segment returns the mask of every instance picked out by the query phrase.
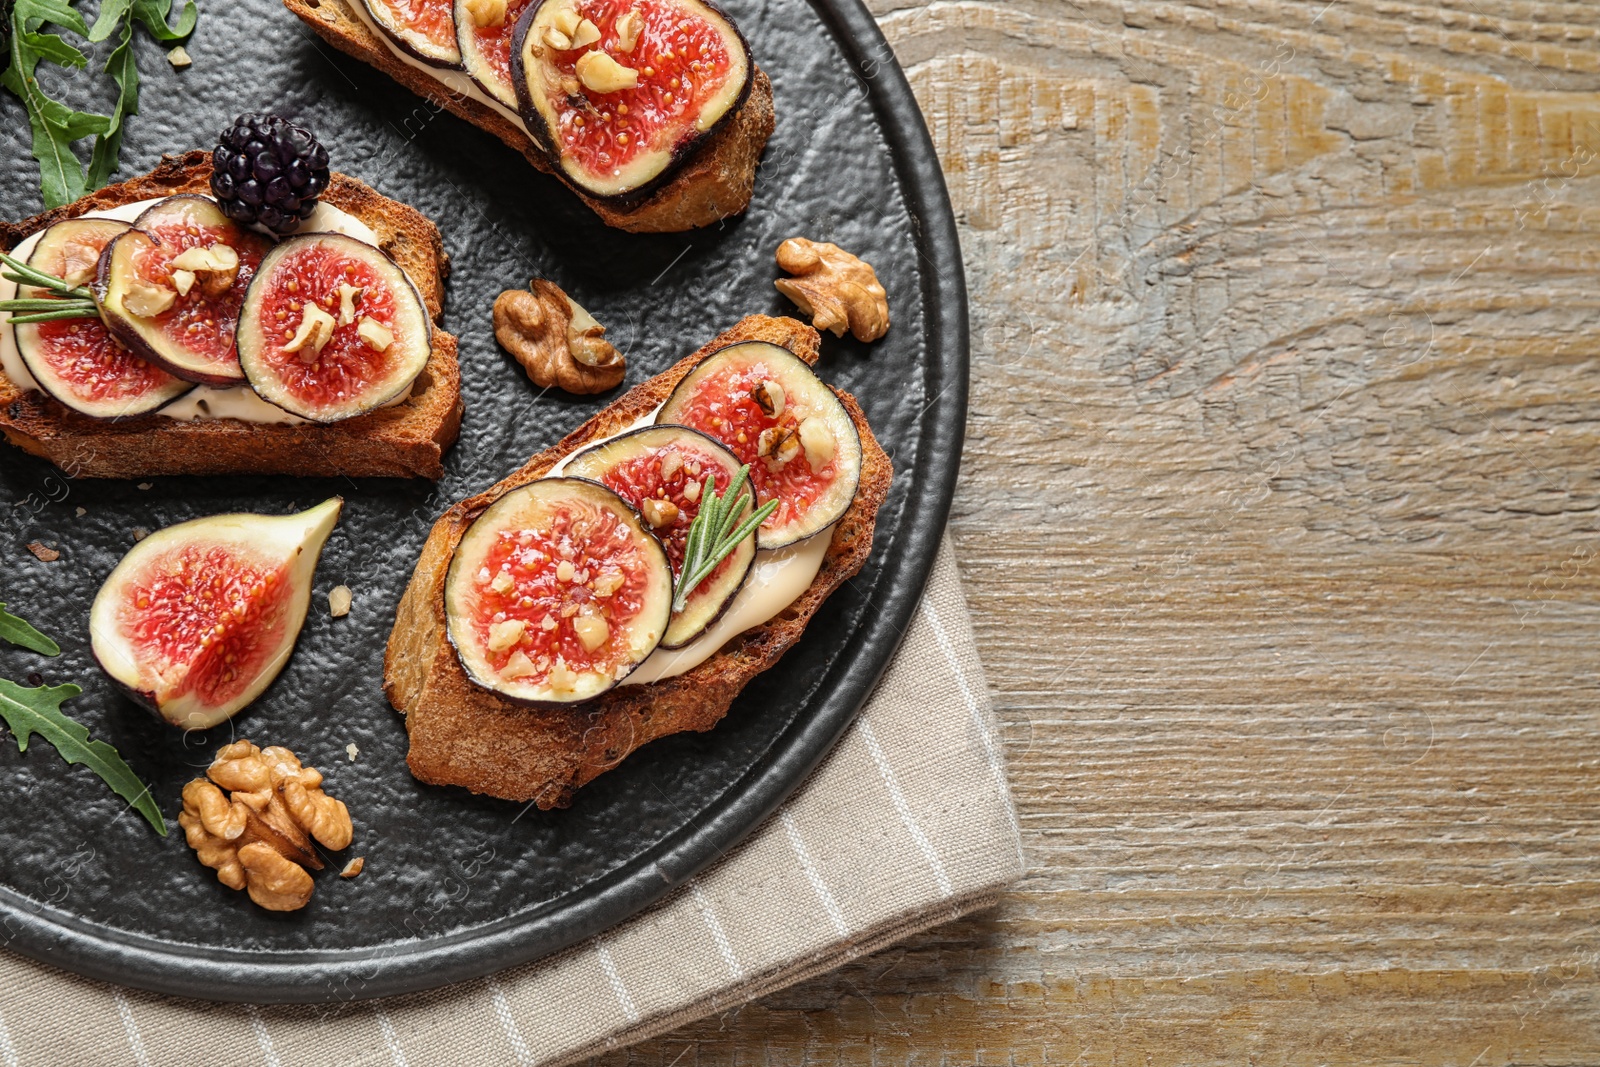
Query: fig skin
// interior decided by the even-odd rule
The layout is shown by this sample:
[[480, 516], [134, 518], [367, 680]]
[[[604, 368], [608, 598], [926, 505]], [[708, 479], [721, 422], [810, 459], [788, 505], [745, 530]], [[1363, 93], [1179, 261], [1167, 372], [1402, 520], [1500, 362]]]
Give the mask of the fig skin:
[[[105, 246], [97, 262], [95, 279], [90, 288], [101, 311], [101, 317], [109, 331], [136, 355], [175, 376], [199, 384], [227, 387], [245, 384], [242, 367], [237, 375], [208, 372], [178, 365], [163, 355], [121, 316], [110, 311], [106, 305], [110, 284], [111, 261], [116, 248], [123, 242], [143, 238], [159, 245], [159, 238], [137, 225], [147, 214], [175, 200], [195, 200], [220, 213], [220, 205], [208, 197], [192, 193], [183, 193], [164, 198], [146, 209], [129, 229], [120, 234]], [[247, 232], [271, 242], [272, 238], [241, 226]]]
[[539, 11], [548, 0], [536, 0], [523, 11], [514, 27], [511, 44], [511, 77], [518, 101], [518, 112], [530, 137], [549, 160], [554, 175], [575, 192], [591, 200], [622, 211], [635, 207], [671, 181], [687, 162], [745, 106], [755, 80], [756, 67], [744, 33], [720, 5], [709, 0], [697, 0], [730, 28], [744, 55], [746, 76], [737, 97], [718, 120], [708, 129], [675, 145], [671, 160], [655, 177], [634, 189], [615, 194], [604, 194], [591, 191], [572, 178], [563, 167], [558, 141], [550, 132], [532, 100], [522, 56], [525, 39]]
[[472, 516], [464, 531], [448, 567], [439, 595], [444, 602], [446, 623], [445, 638], [461, 666], [464, 675], [471, 684], [511, 704], [536, 710], [550, 710], [582, 707], [616, 688], [619, 683], [650, 658], [659, 647], [659, 638], [656, 646], [619, 676], [614, 676], [607, 687], [581, 700], [548, 700], [512, 694], [479, 679], [470, 666], [449, 625], [449, 591], [463, 544], [475, 524], [506, 495], [546, 481], [576, 482], [596, 488], [615, 499], [632, 517], [635, 524], [659, 554], [660, 562], [668, 577], [668, 593], [663, 605], [662, 617], [657, 628], [663, 636], [670, 624], [673, 592], [670, 560], [664, 547], [640, 512], [627, 500], [600, 483], [586, 478], [559, 476], [548, 476], [513, 488]]
[[[306, 511], [285, 516], [230, 514], [194, 519], [159, 531], [134, 546], [111, 572], [96, 596], [90, 611], [91, 652], [99, 668], [136, 703], [152, 711], [161, 722], [184, 730], [215, 727], [247, 708], [271, 685], [290, 658], [309, 609], [313, 576], [320, 554], [342, 511], [343, 498], [333, 497]], [[162, 548], [193, 542], [261, 546], [264, 542], [279, 550], [288, 569], [286, 597], [281, 609], [286, 622], [283, 644], [273, 650], [261, 669], [237, 695], [217, 708], [198, 707], [190, 697], [180, 696], [174, 705], [189, 698], [190, 705], [163, 708], [158, 693], [139, 684], [146, 679], [137, 652], [129, 646], [119, 624], [129, 581], [138, 579], [147, 564], [144, 556]]]

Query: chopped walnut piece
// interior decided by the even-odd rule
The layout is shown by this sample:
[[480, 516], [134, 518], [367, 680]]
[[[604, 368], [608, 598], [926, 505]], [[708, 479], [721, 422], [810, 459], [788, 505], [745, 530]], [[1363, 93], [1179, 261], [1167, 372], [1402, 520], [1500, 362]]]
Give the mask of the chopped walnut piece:
[[803, 313], [811, 316], [815, 328], [843, 336], [847, 329], [860, 341], [869, 342], [882, 337], [888, 330], [890, 322], [886, 293], [870, 265], [835, 245], [796, 237], [783, 242], [776, 252], [777, 266], [796, 277], [778, 279], [775, 284], [778, 291], [793, 301]]
[[809, 417], [800, 422], [798, 429], [798, 438], [805, 451], [808, 464], [813, 471], [821, 471], [834, 457], [836, 453], [837, 443], [833, 433], [821, 418]]
[[601, 40], [601, 33], [596, 25], [590, 20], [586, 18], [580, 20], [571, 37], [572, 48], [585, 48]]
[[[580, 56], [574, 67], [575, 72], [585, 88], [594, 93], [606, 94], [637, 87], [639, 80], [638, 71], [622, 65], [607, 53], [599, 51], [589, 51]], [[575, 45], [578, 38], [573, 37]]]
[[676, 521], [680, 515], [680, 511], [675, 504], [668, 500], [655, 498], [646, 498], [641, 504], [640, 510], [652, 528], [659, 529]]
[[533, 381], [542, 387], [558, 387], [569, 392], [583, 394], [602, 392], [614, 388], [622, 381], [626, 370], [624, 357], [603, 337], [605, 329], [552, 282], [534, 278], [528, 290], [506, 290], [497, 298], [493, 311], [495, 334], [500, 343], [517, 358]]
[[508, 6], [506, 0], [465, 0], [464, 6], [473, 24], [480, 27], [489, 27], [500, 26], [505, 22]]
[[354, 831], [346, 806], [322, 791], [323, 777], [316, 769], [303, 766], [293, 752], [283, 747], [260, 748], [245, 739], [219, 749], [206, 779], [194, 779], [183, 790], [183, 811], [178, 818], [188, 842], [204, 865], [217, 870], [219, 880], [235, 889], [245, 888], [257, 904], [270, 910], [296, 910], [310, 901], [313, 883], [308, 870], [324, 866], [311, 843], [313, 838], [329, 850], [348, 848]]
[[336, 318], [316, 304], [308, 302], [305, 306], [302, 318], [297, 329], [291, 338], [283, 347], [283, 351], [299, 353], [301, 361], [308, 363], [316, 363], [323, 348], [331, 338], [336, 326]]
[[[193, 246], [178, 255], [169, 263], [174, 272], [175, 287], [185, 296], [197, 278], [203, 293], [209, 297], [217, 297], [229, 291], [236, 281], [240, 262], [237, 252], [231, 246], [219, 243], [208, 247]], [[176, 276], [179, 271], [190, 275], [185, 284], [178, 284]]]
[[348, 879], [353, 878], [361, 874], [364, 869], [364, 857], [357, 856], [347, 863], [340, 873], [340, 877]]
[[29, 543], [26, 547], [29, 552], [42, 562], [48, 563], [57, 561], [60, 557], [59, 551], [46, 546], [40, 542], [36, 541]]
[[136, 279], [130, 286], [127, 294], [122, 301], [123, 307], [128, 313], [141, 318], [154, 318], [169, 309], [176, 302], [177, 294], [172, 290], [160, 285], [155, 285]]
[[349, 587], [344, 585], [338, 585], [331, 590], [328, 597], [330, 616], [336, 618], [347, 616], [351, 609], [353, 601], [353, 594]]
[[781, 426], [774, 426], [762, 430], [758, 438], [757, 455], [767, 459], [769, 466], [780, 466], [787, 463], [800, 453], [801, 443], [794, 429]]
[[643, 18], [640, 12], [635, 9], [624, 13], [616, 20], [615, 27], [617, 35], [616, 49], [625, 54], [631, 54], [637, 43], [644, 27]]
[[574, 619], [573, 625], [580, 642], [587, 651], [594, 652], [606, 643], [610, 635], [609, 626], [603, 617], [596, 616], [584, 616]]

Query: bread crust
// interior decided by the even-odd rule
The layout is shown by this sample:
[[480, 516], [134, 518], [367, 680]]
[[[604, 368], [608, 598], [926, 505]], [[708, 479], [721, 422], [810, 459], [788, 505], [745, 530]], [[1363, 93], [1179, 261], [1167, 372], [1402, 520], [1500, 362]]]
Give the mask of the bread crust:
[[[415, 280], [434, 324], [430, 359], [405, 403], [331, 425], [261, 425], [231, 419], [185, 422], [153, 414], [114, 422], [84, 416], [40, 392], [21, 388], [0, 372], [0, 432], [13, 444], [56, 465], [73, 478], [129, 478], [165, 475], [270, 474], [366, 477], [442, 477], [442, 456], [458, 436], [462, 412], [456, 338], [439, 327], [449, 263], [438, 228], [417, 210], [383, 196], [356, 179], [335, 172], [321, 199], [363, 220], [375, 232], [379, 245]], [[9, 250], [25, 238], [65, 218], [183, 192], [208, 192], [211, 169], [209, 153], [198, 150], [165, 158], [152, 172], [94, 192], [79, 200], [18, 223], [0, 222], [0, 245]]]
[[750, 202], [759, 158], [776, 124], [770, 80], [759, 68], [754, 69], [748, 97], [738, 111], [694, 153], [672, 180], [635, 204], [620, 205], [588, 196], [565, 180], [541, 148], [521, 128], [492, 107], [451, 90], [433, 76], [400, 60], [352, 7], [362, 0], [283, 0], [286, 7], [334, 47], [378, 69], [418, 95], [490, 133], [521, 154], [537, 169], [559, 178], [608, 225], [630, 232], [679, 232], [707, 226], [744, 211]]
[[702, 664], [674, 678], [639, 686], [619, 686], [591, 701], [572, 706], [527, 707], [471, 684], [446, 636], [443, 586], [453, 552], [469, 525], [502, 494], [542, 476], [566, 456], [598, 438], [617, 433], [658, 406], [695, 364], [715, 350], [746, 340], [766, 341], [786, 347], [811, 364], [818, 358], [818, 332], [794, 319], [750, 316], [662, 374], [645, 381], [492, 488], [450, 508], [434, 525], [399, 607], [385, 659], [385, 690], [392, 704], [404, 715], [410, 739], [409, 767], [419, 780], [550, 808], [569, 806], [576, 790], [649, 741], [675, 732], [711, 730], [749, 680], [773, 665], [800, 637], [810, 618], [832, 592], [861, 569], [871, 549], [877, 512], [888, 492], [893, 468], [853, 396], [834, 389], [861, 434], [863, 457], [860, 485], [853, 503], [834, 528], [824, 562], [806, 592], [774, 619], [740, 634]]

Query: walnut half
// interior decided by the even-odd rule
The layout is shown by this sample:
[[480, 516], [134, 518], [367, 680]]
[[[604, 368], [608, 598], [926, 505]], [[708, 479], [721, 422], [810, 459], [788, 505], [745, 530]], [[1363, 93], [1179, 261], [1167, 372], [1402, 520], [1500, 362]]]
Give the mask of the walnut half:
[[310, 901], [313, 883], [307, 868], [322, 869], [323, 863], [310, 844], [312, 839], [333, 850], [350, 845], [354, 830], [345, 805], [322, 791], [322, 774], [303, 765], [293, 753], [282, 747], [259, 748], [245, 739], [219, 749], [206, 779], [195, 779], [185, 786], [179, 823], [201, 863], [217, 871], [219, 881], [233, 889], [247, 889], [252, 900], [268, 910], [297, 910]]
[[795, 303], [803, 313], [812, 316], [814, 328], [842, 336], [847, 329], [860, 341], [869, 342], [882, 337], [888, 330], [890, 322], [886, 292], [870, 265], [836, 245], [795, 237], [784, 241], [776, 252], [778, 267], [796, 277], [779, 279], [775, 283], [777, 290]]
[[528, 290], [508, 290], [501, 293], [494, 304], [493, 318], [497, 340], [520, 362], [532, 380], [543, 388], [556, 387], [575, 394], [592, 394], [615, 388], [623, 379], [626, 369], [624, 356], [603, 337], [605, 329], [559, 287], [545, 279], [533, 279]]

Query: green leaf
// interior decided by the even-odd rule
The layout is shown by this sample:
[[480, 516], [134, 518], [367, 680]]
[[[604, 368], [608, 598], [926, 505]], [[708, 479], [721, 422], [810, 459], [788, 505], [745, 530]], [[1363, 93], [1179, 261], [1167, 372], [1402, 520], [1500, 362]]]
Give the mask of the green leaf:
[[161, 836], [167, 836], [166, 823], [148, 788], [122, 759], [113, 746], [101, 741], [90, 741], [88, 729], [60, 711], [60, 704], [80, 694], [81, 688], [70, 684], [52, 687], [25, 688], [0, 677], [0, 718], [4, 719], [16, 738], [19, 750], [26, 753], [31, 737], [36, 734], [51, 744], [68, 764], [87, 766], [146, 819]]
[[124, 24], [132, 5], [132, 0], [104, 0], [93, 24], [87, 36], [91, 42], [96, 43], [106, 40], [119, 28]]
[[65, 0], [16, 0], [14, 10], [16, 19], [23, 23], [27, 29], [32, 30], [45, 23], [53, 23], [80, 35], [87, 35], [88, 29], [82, 15]]
[[[173, 0], [103, 0], [91, 30], [69, 0], [0, 0], [0, 11], [8, 24], [6, 60], [0, 84], [23, 101], [32, 133], [32, 153], [40, 168], [41, 194], [46, 208], [61, 206], [108, 182], [118, 167], [125, 118], [137, 114], [140, 84], [131, 42], [135, 21], [158, 41], [170, 43], [187, 37], [193, 30], [199, 14], [194, 0], [185, 0], [176, 25], [168, 25]], [[121, 35], [104, 68], [119, 88], [118, 100], [111, 116], [79, 112], [45, 95], [34, 74], [40, 61], [71, 68], [85, 67], [88, 59], [82, 51], [54, 33], [42, 32], [46, 25], [55, 25], [99, 43]], [[87, 169], [73, 150], [73, 143], [90, 136], [96, 138]]]
[[56, 656], [60, 654], [60, 648], [54, 641], [23, 619], [6, 611], [6, 605], [0, 602], [0, 639], [46, 656]]
[[97, 189], [105, 185], [118, 166], [125, 117], [137, 114], [140, 83], [139, 76], [131, 46], [132, 22], [124, 23], [119, 44], [113, 49], [104, 68], [121, 90], [111, 117], [108, 130], [97, 137], [87, 174], [87, 188]]
[[54, 21], [72, 28], [83, 28], [82, 18], [67, 5], [51, 0], [16, 0], [10, 11], [9, 63], [0, 78], [0, 83], [24, 102], [33, 136], [32, 153], [40, 166], [42, 196], [46, 207], [56, 207], [75, 199], [84, 192], [83, 168], [69, 146], [74, 139], [104, 130], [107, 118], [81, 115], [46, 97], [33, 76], [41, 57], [36, 46], [44, 37], [35, 31], [46, 21]]
[[159, 41], [166, 42], [176, 41], [188, 36], [193, 31], [198, 15], [195, 0], [186, 0], [176, 27], [169, 27], [167, 21], [171, 6], [171, 0], [132, 0], [131, 10], [134, 18], [142, 24], [150, 35]]
[[73, 68], [81, 68], [87, 65], [87, 57], [78, 49], [55, 34], [27, 33], [21, 38], [37, 58]]

